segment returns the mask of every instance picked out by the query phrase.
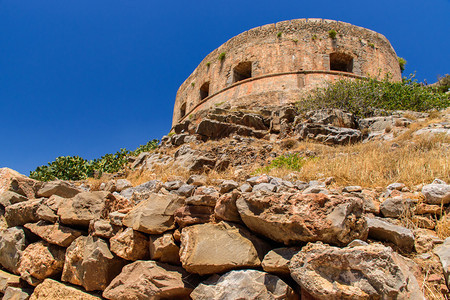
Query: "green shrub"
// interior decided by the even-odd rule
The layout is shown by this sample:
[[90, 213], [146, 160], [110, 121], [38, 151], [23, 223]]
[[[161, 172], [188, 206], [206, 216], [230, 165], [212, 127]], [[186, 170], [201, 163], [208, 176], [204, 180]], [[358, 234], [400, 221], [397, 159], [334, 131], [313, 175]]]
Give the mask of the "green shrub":
[[314, 40], [318, 39], [317, 38], [317, 35], [315, 34], [313, 34], [311, 39]]
[[403, 73], [404, 69], [405, 71], [405, 66], [407, 63], [407, 62], [404, 58], [400, 57], [398, 57], [398, 61], [401, 72]]
[[222, 61], [225, 59], [226, 53], [225, 52], [221, 52], [218, 57], [219, 60]]
[[337, 35], [337, 32], [333, 29], [329, 31], [328, 34], [331, 39], [335, 39]]
[[276, 157], [269, 165], [264, 167], [257, 170], [256, 173], [266, 173], [273, 169], [278, 168], [282, 168], [294, 171], [300, 171], [307, 159], [303, 157], [296, 153], [292, 154], [287, 154]]
[[342, 79], [329, 84], [325, 87], [319, 88], [305, 96], [301, 101], [297, 102], [297, 107], [300, 112], [305, 112], [311, 110], [330, 108], [335, 108], [350, 112], [360, 117], [368, 117], [373, 116], [375, 111], [380, 109], [385, 110], [398, 110], [429, 111], [435, 109], [441, 109], [450, 106], [449, 96], [438, 92], [438, 90], [428, 87], [422, 85], [413, 80], [414, 76], [412, 74], [409, 79], [404, 78], [403, 82], [391, 82], [388, 77], [381, 81], [371, 78], [364, 80], [358, 80]]
[[122, 149], [114, 154], [106, 154], [100, 158], [88, 161], [78, 156], [62, 156], [55, 159], [55, 161], [51, 162], [46, 165], [37, 167], [35, 171], [30, 171], [30, 178], [42, 181], [47, 181], [59, 179], [62, 180], [81, 180], [89, 177], [93, 177], [96, 172], [100, 176], [104, 173], [112, 173], [120, 171], [126, 165], [128, 156], [136, 156], [143, 152], [147, 152], [157, 148], [159, 141], [155, 139], [144, 145], [141, 145], [133, 151]]
[[278, 38], [281, 38], [282, 34], [282, 32], [278, 32], [277, 35]]

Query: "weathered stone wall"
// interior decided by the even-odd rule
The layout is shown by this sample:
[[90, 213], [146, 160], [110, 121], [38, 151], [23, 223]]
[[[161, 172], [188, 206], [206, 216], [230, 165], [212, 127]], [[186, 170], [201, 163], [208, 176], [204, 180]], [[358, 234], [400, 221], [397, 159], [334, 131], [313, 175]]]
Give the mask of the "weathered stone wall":
[[[343, 76], [352, 77], [383, 77], [389, 73], [395, 81], [402, 80], [396, 54], [389, 42], [383, 35], [367, 29], [342, 22], [319, 19], [298, 19], [254, 28], [234, 37], [209, 54], [179, 88], [176, 98], [172, 125], [176, 124], [193, 113], [226, 102], [232, 105], [249, 106], [285, 104], [295, 102], [305, 92], [327, 80], [334, 80]], [[251, 68], [251, 77], [238, 82], [236, 73], [244, 63], [244, 72]], [[345, 73], [342, 69], [332, 66], [334, 61], [342, 62], [342, 58], [350, 60]], [[329, 30], [334, 30], [338, 33], [334, 39], [329, 36]], [[221, 53], [225, 54], [224, 59], [218, 59]]]

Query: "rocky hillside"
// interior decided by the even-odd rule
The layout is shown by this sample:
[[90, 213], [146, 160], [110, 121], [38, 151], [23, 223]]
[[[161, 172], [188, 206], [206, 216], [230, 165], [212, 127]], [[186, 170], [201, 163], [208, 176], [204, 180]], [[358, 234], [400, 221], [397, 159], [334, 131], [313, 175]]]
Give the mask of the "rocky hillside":
[[127, 169], [115, 174], [104, 174], [102, 178], [73, 182], [61, 181], [39, 182], [6, 168], [0, 170], [0, 202], [3, 229], [0, 234], [0, 290], [6, 299], [423, 299], [448, 299], [450, 279], [450, 197], [449, 172], [450, 112], [418, 113], [402, 111], [388, 113], [381, 111], [367, 119], [335, 109], [311, 111], [301, 115], [292, 107], [269, 107], [250, 111], [239, 108], [222, 106], [176, 126], [172, 134], [163, 138], [158, 149], [130, 157]]

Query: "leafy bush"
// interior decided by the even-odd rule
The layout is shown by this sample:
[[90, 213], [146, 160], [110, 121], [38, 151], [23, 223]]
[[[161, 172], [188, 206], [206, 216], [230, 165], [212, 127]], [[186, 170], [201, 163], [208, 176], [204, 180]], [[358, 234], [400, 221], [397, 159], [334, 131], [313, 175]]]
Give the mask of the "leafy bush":
[[81, 180], [89, 177], [93, 177], [96, 173], [100, 175], [104, 173], [112, 173], [120, 171], [126, 165], [128, 156], [136, 156], [143, 152], [148, 152], [157, 148], [159, 141], [154, 139], [132, 151], [126, 149], [122, 149], [114, 154], [106, 154], [100, 158], [88, 161], [78, 156], [64, 156], [58, 157], [47, 165], [37, 167], [35, 171], [30, 171], [30, 178], [43, 181], [47, 181], [59, 179], [64, 180]]
[[404, 69], [405, 71], [405, 66], [407, 63], [407, 62], [404, 58], [400, 57], [398, 57], [398, 61], [401, 72], [403, 73]]
[[300, 171], [307, 159], [306, 158], [301, 156], [297, 153], [293, 153], [295, 154], [287, 154], [276, 157], [269, 165], [257, 170], [256, 173], [266, 173], [273, 169], [277, 168], [281, 168], [288, 169], [294, 171]]
[[342, 79], [330, 84], [326, 87], [318, 88], [296, 104], [299, 112], [305, 112], [311, 110], [330, 108], [335, 108], [344, 110], [354, 114], [360, 117], [368, 117], [373, 116], [376, 110], [398, 110], [429, 111], [435, 109], [441, 109], [450, 106], [450, 101], [449, 96], [438, 92], [435, 88], [426, 87], [413, 80], [413, 75], [408, 79], [404, 78], [403, 82], [391, 82], [388, 77], [381, 81], [376, 80], [372, 78], [359, 80]]
[[222, 61], [225, 59], [226, 54], [227, 53], [223, 52], [219, 54], [218, 58], [221, 62]]
[[333, 29], [328, 32], [329, 36], [331, 39], [335, 39], [337, 35], [337, 32]]

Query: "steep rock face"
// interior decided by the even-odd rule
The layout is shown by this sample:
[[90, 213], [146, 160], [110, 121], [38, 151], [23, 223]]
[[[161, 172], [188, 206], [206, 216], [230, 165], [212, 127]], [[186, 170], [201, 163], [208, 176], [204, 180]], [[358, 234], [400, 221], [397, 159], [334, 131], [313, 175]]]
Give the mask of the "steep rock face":
[[89, 294], [82, 291], [73, 287], [68, 286], [51, 279], [46, 279], [36, 287], [33, 293], [30, 297], [30, 300], [53, 300], [57, 299], [78, 300], [99, 300], [100, 298]]
[[143, 299], [189, 299], [189, 295], [193, 289], [193, 285], [188, 281], [189, 274], [180, 267], [171, 266], [169, 265], [152, 261], [137, 261], [124, 267], [122, 271], [110, 284], [103, 292], [103, 297], [110, 300]]
[[64, 281], [83, 286], [87, 291], [104, 290], [115, 276], [120, 273], [122, 267], [125, 263], [113, 255], [110, 251], [106, 242], [99, 238], [88, 236], [80, 236], [67, 248], [66, 253], [65, 262], [61, 279]]
[[86, 227], [86, 229], [89, 225], [89, 222], [93, 219], [99, 219], [102, 213], [105, 208], [105, 202], [110, 193], [106, 192], [99, 191], [97, 192], [83, 192], [78, 194], [72, 198], [66, 199], [62, 201], [58, 209], [57, 213], [61, 220], [63, 224]]
[[418, 282], [407, 266], [413, 263], [394, 252], [391, 248], [376, 244], [343, 248], [332, 247], [319, 242], [311, 243], [306, 246], [291, 259], [290, 265], [291, 275], [302, 288], [316, 299], [393, 299], [423, 299]]
[[0, 263], [3, 267], [12, 272], [18, 274], [17, 270], [19, 261], [23, 251], [26, 247], [25, 233], [23, 229], [19, 227], [12, 227], [7, 229], [0, 232]]
[[63, 268], [65, 256], [65, 249], [54, 245], [48, 244], [47, 242], [39, 241], [39, 242], [31, 244], [23, 251], [18, 270], [22, 279], [33, 285], [46, 278], [54, 276], [61, 273]]
[[138, 231], [150, 234], [160, 234], [164, 232], [175, 228], [175, 224], [174, 215], [175, 211], [183, 205], [184, 200], [178, 196], [170, 194], [166, 195], [152, 193], [148, 199], [141, 202], [128, 213], [123, 220], [124, 225]]
[[224, 222], [216, 224], [208, 223], [187, 227], [182, 230], [180, 256], [183, 267], [189, 272], [203, 275], [224, 272], [235, 268], [250, 267], [256, 267], [260, 266], [262, 258], [268, 250], [268, 246], [262, 241], [254, 236], [248, 231], [242, 227]]
[[265, 299], [285, 299], [289, 300], [298, 299], [291, 288], [286, 283], [276, 276], [263, 272], [255, 270], [241, 270], [237, 271], [231, 271], [221, 276], [215, 275], [203, 283], [196, 287], [190, 296], [194, 300], [225, 299], [246, 299], [250, 300]]
[[367, 239], [367, 225], [365, 220], [362, 216], [363, 208], [362, 200], [355, 198], [346, 198], [339, 196], [327, 196], [323, 194], [298, 194], [279, 194], [268, 196], [259, 196], [255, 194], [244, 195], [237, 200], [236, 204], [242, 220], [250, 229], [275, 241], [290, 245], [297, 244], [301, 242], [321, 241], [338, 245], [346, 245], [354, 239]]

